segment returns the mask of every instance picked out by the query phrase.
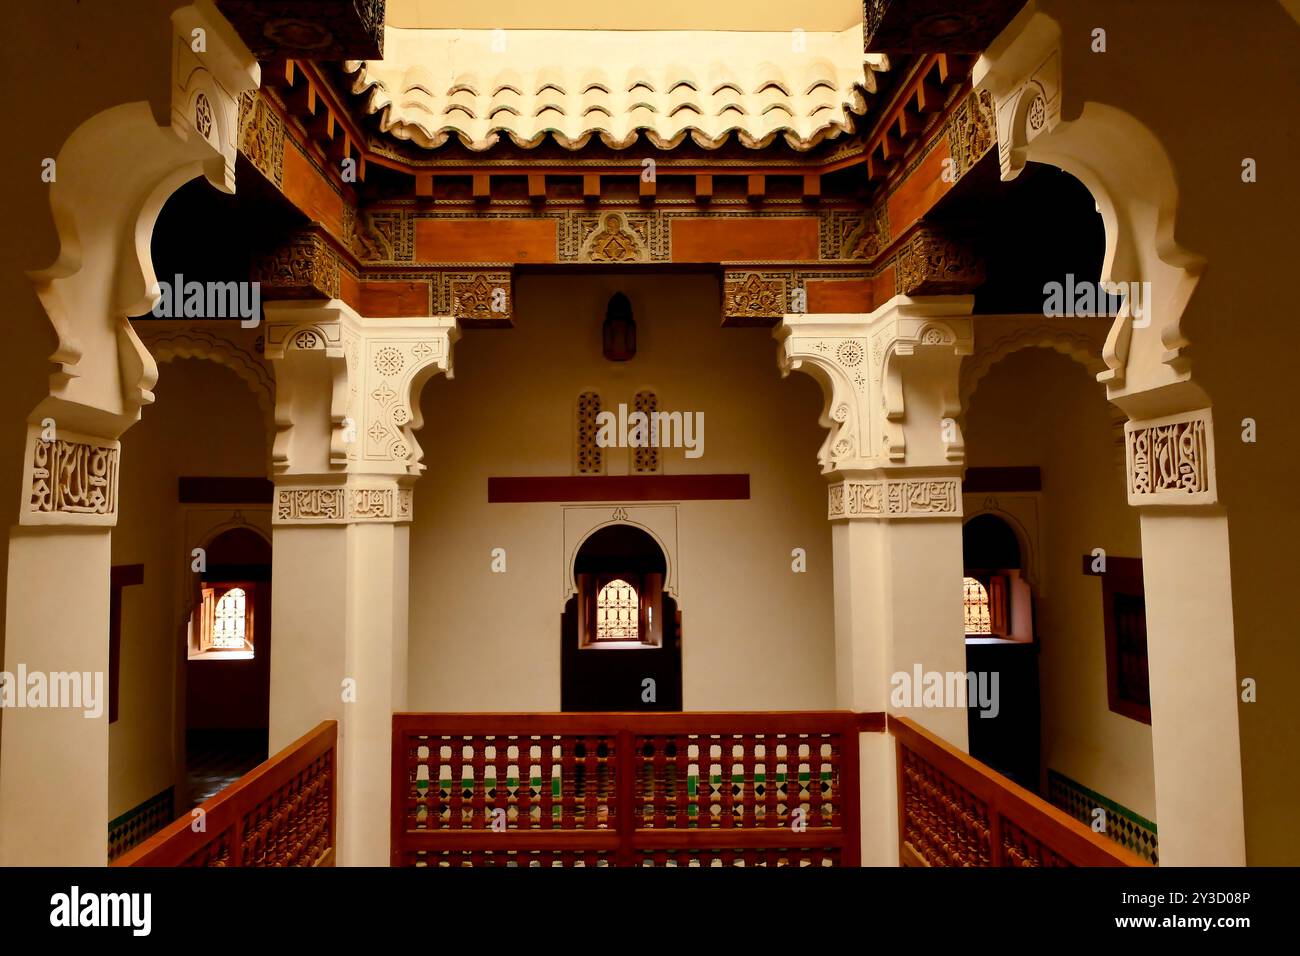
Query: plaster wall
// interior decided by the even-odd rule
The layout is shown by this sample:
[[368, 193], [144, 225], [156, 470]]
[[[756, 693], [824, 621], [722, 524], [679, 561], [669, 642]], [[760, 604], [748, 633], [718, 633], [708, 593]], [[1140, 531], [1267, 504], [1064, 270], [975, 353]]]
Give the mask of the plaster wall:
[[[576, 398], [581, 391], [595, 387], [610, 410], [647, 386], [657, 391], [661, 410], [704, 413], [704, 455], [687, 460], [682, 449], [663, 450], [665, 474], [748, 473], [752, 484], [749, 501], [684, 501], [677, 506], [678, 597], [683, 616], [684, 707], [689, 710], [830, 708], [835, 706], [830, 533], [824, 482], [818, 471], [820, 392], [807, 376], [778, 377], [775, 344], [768, 329], [720, 329], [717, 278], [700, 275], [534, 275], [518, 279], [516, 328], [468, 332], [456, 347], [454, 380], [435, 379], [424, 389], [421, 439], [429, 469], [416, 486], [411, 562], [410, 706], [419, 711], [558, 710], [560, 705], [560, 623], [564, 558], [563, 504], [487, 504], [488, 476], [573, 475]], [[620, 289], [630, 297], [637, 323], [638, 355], [628, 363], [608, 363], [601, 354], [601, 325], [609, 297]], [[605, 449], [607, 473], [627, 473], [629, 449]], [[807, 572], [791, 572], [793, 547], [807, 552]], [[491, 572], [493, 548], [506, 551], [507, 573]]]

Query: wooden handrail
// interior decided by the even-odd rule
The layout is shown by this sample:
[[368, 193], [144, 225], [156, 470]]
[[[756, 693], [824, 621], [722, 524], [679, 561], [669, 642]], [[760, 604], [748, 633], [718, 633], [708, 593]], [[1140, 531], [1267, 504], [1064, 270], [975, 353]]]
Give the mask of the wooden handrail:
[[[324, 722], [202, 804], [197, 818], [193, 813], [180, 818], [113, 862], [112, 866], [133, 867], [215, 866], [235, 867], [333, 866], [336, 818], [337, 721]], [[202, 819], [202, 830], [194, 829]]]
[[392, 863], [397, 866], [570, 865], [857, 865], [860, 858], [858, 733], [884, 731], [884, 715], [823, 710], [819, 712], [589, 713], [398, 713], [393, 718]]
[[900, 863], [914, 866], [1149, 866], [1149, 862], [1132, 853], [905, 717], [889, 715], [888, 730], [897, 740], [897, 757]]

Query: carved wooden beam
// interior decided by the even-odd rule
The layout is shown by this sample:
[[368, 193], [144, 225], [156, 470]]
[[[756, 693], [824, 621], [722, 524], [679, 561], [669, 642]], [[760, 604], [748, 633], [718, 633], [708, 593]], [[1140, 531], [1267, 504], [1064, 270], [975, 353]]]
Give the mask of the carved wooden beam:
[[865, 51], [891, 53], [929, 53], [936, 52], [978, 54], [1006, 27], [1024, 4], [1025, 0], [864, 0]]
[[324, 61], [383, 59], [385, 0], [216, 0], [217, 8], [233, 26], [253, 54], [260, 60], [291, 58]]
[[985, 281], [984, 264], [968, 240], [932, 226], [923, 222], [900, 247], [894, 263], [895, 293], [908, 296], [969, 294]]
[[261, 284], [263, 297], [274, 299], [341, 299], [361, 314], [371, 317], [395, 318], [437, 315], [455, 317], [462, 327], [500, 328], [513, 325], [513, 270], [509, 268], [437, 265], [415, 266], [410, 263], [410, 237], [403, 234], [405, 224], [394, 217], [364, 211], [358, 216], [349, 216], [352, 241], [345, 248], [320, 223], [312, 223], [275, 248], [254, 260], [251, 278]]

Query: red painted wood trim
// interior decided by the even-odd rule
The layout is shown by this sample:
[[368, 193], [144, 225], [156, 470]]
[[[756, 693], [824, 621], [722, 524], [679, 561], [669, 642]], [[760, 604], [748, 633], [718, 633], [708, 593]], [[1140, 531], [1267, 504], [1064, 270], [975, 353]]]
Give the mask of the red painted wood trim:
[[750, 496], [749, 474], [715, 474], [711, 475], [672, 475], [493, 477], [488, 478], [488, 502], [495, 503], [578, 502], [607, 502], [682, 500], [748, 500]]
[[109, 673], [109, 723], [117, 722], [119, 711], [121, 614], [122, 588], [129, 586], [142, 584], [144, 579], [144, 564], [139, 564], [114, 566], [110, 568], [110, 611], [109, 634], [110, 650]]
[[179, 477], [178, 482], [178, 502], [188, 504], [271, 504], [274, 496], [274, 486], [270, 480], [262, 477], [205, 477]]
[[1008, 467], [968, 467], [963, 478], [962, 489], [964, 493], [989, 492], [1037, 492], [1042, 490], [1041, 472], [1039, 466], [1012, 466]]

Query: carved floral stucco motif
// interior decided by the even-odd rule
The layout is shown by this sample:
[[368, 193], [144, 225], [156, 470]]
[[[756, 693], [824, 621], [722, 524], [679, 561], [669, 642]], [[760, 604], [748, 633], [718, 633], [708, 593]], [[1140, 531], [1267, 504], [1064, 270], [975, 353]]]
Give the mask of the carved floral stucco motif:
[[921, 295], [962, 294], [972, 291], [984, 281], [983, 264], [970, 245], [929, 227], [923, 227], [903, 246], [897, 257], [895, 273], [895, 290], [898, 295]]
[[724, 316], [737, 319], [774, 319], [785, 315], [789, 309], [789, 294], [787, 277], [783, 274], [742, 273], [727, 277], [724, 298]]

